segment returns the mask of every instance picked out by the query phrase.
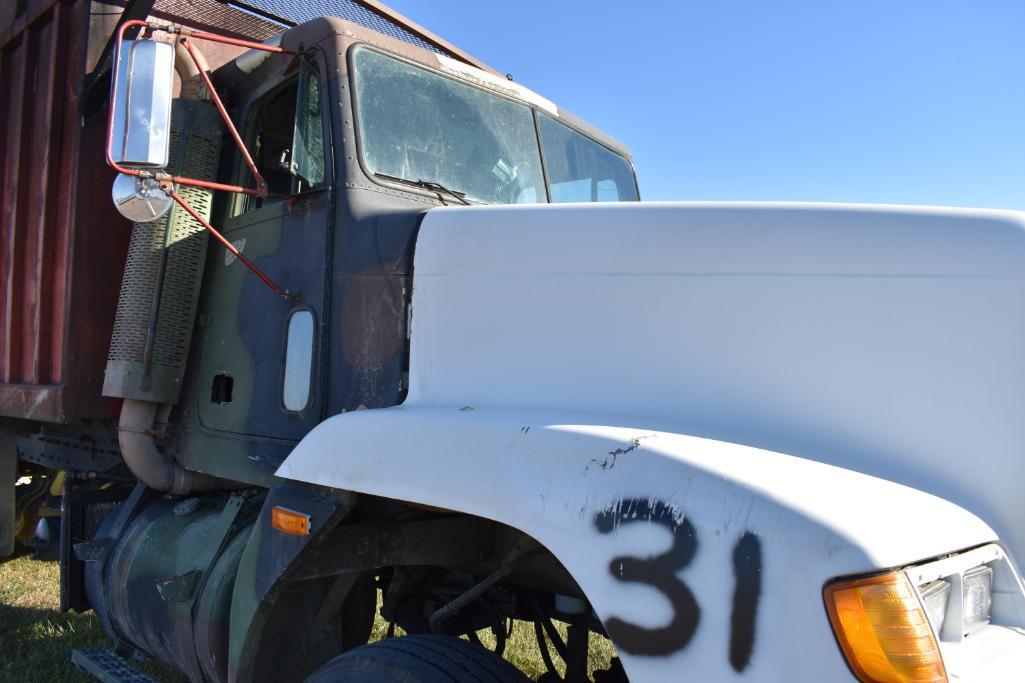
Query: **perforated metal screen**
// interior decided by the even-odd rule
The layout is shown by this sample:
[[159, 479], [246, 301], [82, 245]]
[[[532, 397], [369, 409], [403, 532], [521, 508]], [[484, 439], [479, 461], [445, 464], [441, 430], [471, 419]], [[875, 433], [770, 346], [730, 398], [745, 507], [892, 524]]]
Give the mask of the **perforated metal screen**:
[[335, 16], [361, 25], [389, 36], [434, 52], [443, 52], [439, 48], [423, 40], [389, 18], [352, 0], [227, 0], [227, 4], [243, 9], [253, 10], [271, 15], [285, 20], [289, 23], [301, 23], [323, 16]]
[[[204, 227], [175, 205], [167, 215], [155, 222], [134, 224], [132, 233], [115, 318], [103, 388], [103, 395], [171, 403], [177, 402], [191, 340], [207, 249], [208, 237]], [[222, 128], [219, 115], [212, 104], [193, 100], [175, 99], [173, 106], [170, 146], [171, 172], [205, 180], [216, 179]], [[165, 245], [167, 254], [150, 367], [145, 367], [149, 323]], [[214, 192], [203, 188], [183, 186], [177, 190], [185, 201], [209, 220]], [[142, 381], [148, 372], [150, 380]]]
[[282, 31], [283, 25], [279, 22], [271, 21], [217, 0], [156, 0], [152, 12], [154, 17], [175, 22], [186, 22], [190, 25], [212, 31], [252, 40], [263, 41]]

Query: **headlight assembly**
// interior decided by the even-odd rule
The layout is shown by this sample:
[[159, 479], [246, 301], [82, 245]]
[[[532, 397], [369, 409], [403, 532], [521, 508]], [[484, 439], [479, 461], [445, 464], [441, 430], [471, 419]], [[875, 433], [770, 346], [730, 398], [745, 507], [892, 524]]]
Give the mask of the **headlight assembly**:
[[949, 680], [1019, 680], [1025, 660], [1025, 586], [999, 546], [991, 544], [937, 560], [877, 575], [839, 579], [828, 584], [824, 591], [826, 607], [836, 638], [853, 673], [864, 683], [945, 683]]

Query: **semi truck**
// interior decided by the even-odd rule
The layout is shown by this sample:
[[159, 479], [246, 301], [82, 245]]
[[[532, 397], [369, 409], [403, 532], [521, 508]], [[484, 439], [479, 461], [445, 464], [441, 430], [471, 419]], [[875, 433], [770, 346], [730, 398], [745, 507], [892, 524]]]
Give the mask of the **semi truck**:
[[[1024, 527], [1025, 214], [1013, 211], [821, 204], [641, 202], [629, 149], [615, 139], [376, 2], [340, 2], [346, 18], [322, 17], [288, 26], [258, 3], [38, 1], [21, 8], [0, 38], [9, 107], [3, 114], [4, 348], [0, 393], [0, 553], [11, 554], [17, 538], [52, 550], [60, 559], [62, 609], [95, 612], [114, 649], [72, 652], [72, 661], [103, 680], [137, 680], [123, 657], [154, 657], [196, 681], [522, 681], [526, 677], [501, 656], [512, 625], [534, 629], [547, 680], [584, 681], [1012, 681], [1025, 669]], [[603, 637], [617, 656], [590, 672], [588, 650]], [[404, 633], [368, 643], [377, 616]]]

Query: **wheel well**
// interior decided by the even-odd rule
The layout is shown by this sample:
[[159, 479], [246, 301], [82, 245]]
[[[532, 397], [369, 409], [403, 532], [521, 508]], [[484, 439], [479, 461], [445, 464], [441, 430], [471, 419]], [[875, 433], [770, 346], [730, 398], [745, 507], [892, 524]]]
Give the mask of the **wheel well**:
[[[336, 585], [345, 586], [348, 576], [371, 574], [379, 590], [380, 617], [389, 623], [389, 634], [400, 628], [405, 634], [433, 634], [463, 636], [479, 643], [478, 632], [490, 630], [492, 647], [502, 653], [508, 626], [513, 620], [532, 623], [546, 668], [557, 669], [548, 650], [549, 641], [567, 665], [576, 658], [586, 677], [588, 632], [608, 638], [604, 628], [592, 610], [586, 595], [556, 555], [530, 535], [500, 522], [455, 511], [430, 508], [393, 500], [363, 496], [351, 512], [327, 534], [317, 548], [301, 559], [293, 580], [322, 581], [335, 576]], [[611, 664], [611, 671], [622, 672], [617, 660]], [[574, 630], [584, 638], [573, 637]]]

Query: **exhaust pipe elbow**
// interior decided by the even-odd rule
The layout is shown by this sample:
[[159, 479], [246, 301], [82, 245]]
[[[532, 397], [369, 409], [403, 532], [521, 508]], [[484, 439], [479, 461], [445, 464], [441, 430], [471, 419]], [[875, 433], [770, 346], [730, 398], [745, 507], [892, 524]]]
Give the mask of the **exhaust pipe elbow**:
[[[175, 70], [181, 80], [181, 89], [180, 98], [185, 99], [210, 101], [211, 97], [200, 75], [200, 70], [209, 71], [208, 65], [194, 44], [192, 47], [197, 59], [194, 61], [188, 50], [179, 41], [175, 41]], [[196, 60], [200, 63], [197, 67]]]
[[118, 439], [123, 459], [134, 476], [146, 486], [160, 492], [183, 496], [205, 492], [217, 488], [220, 480], [211, 476], [186, 470], [178, 463], [166, 457], [158, 450], [152, 432], [155, 422], [158, 404], [154, 402], [124, 399], [118, 429]]

